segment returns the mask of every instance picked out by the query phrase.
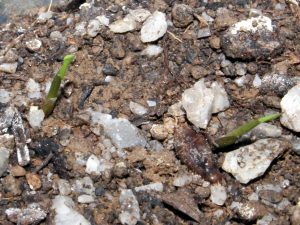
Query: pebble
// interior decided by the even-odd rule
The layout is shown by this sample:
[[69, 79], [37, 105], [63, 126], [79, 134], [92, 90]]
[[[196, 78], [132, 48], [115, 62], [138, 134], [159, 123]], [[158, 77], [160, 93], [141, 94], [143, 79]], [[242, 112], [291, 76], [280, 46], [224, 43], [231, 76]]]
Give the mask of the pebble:
[[255, 76], [253, 80], [253, 87], [258, 88], [260, 88], [262, 83], [262, 81], [258, 74], [255, 74]]
[[215, 23], [214, 25], [217, 30], [223, 30], [234, 24], [236, 21], [236, 20], [235, 16], [233, 12], [225, 8], [220, 8], [217, 10], [217, 14], [215, 19]]
[[89, 203], [93, 203], [95, 200], [95, 198], [94, 197], [90, 195], [84, 195], [86, 194], [78, 196], [77, 202], [78, 201], [80, 203], [85, 203], [85, 204]]
[[4, 63], [0, 64], [0, 71], [7, 73], [13, 74], [15, 73], [17, 69], [18, 64], [17, 62], [15, 63]]
[[14, 49], [9, 49], [5, 55], [4, 57], [4, 61], [8, 63], [12, 63], [17, 61], [19, 57], [18, 54], [18, 52]]
[[149, 57], [155, 57], [159, 55], [163, 52], [163, 48], [157, 45], [148, 45], [146, 49], [144, 49], [141, 53], [141, 55], [145, 55]]
[[144, 23], [141, 29], [141, 41], [145, 43], [155, 41], [162, 37], [167, 32], [167, 28], [168, 26], [165, 13], [159, 12], [160, 11], [155, 11], [151, 16], [147, 18], [147, 19]]
[[66, 196], [70, 194], [71, 194], [71, 186], [68, 180], [63, 179], [59, 179], [57, 183], [58, 184], [58, 188], [61, 196], [62, 195]]
[[173, 8], [172, 9], [172, 20], [174, 24], [175, 27], [185, 28], [186, 27], [192, 22], [194, 18], [193, 14], [193, 10], [190, 6], [183, 4], [175, 4]]
[[0, 103], [4, 104], [8, 103], [11, 99], [12, 95], [11, 93], [3, 89], [0, 89]]
[[211, 185], [210, 188], [211, 195], [210, 198], [213, 203], [217, 205], [222, 206], [225, 202], [227, 198], [226, 188], [220, 184], [218, 183]]
[[282, 74], [273, 73], [269, 73], [269, 74], [264, 75], [261, 82], [262, 82], [260, 89], [260, 90], [263, 94], [270, 93], [274, 93], [278, 96], [283, 96], [296, 84], [289, 76]]
[[164, 147], [159, 141], [155, 140], [151, 140], [150, 142], [149, 140], [149, 148], [150, 150], [159, 152], [163, 150], [164, 148]]
[[116, 76], [118, 72], [118, 69], [111, 64], [110, 63], [106, 63], [103, 67], [102, 71], [104, 75], [109, 76]]
[[101, 22], [97, 19], [92, 19], [94, 20], [90, 20], [87, 27], [87, 32], [88, 36], [92, 37], [96, 37], [99, 32], [100, 31], [102, 26]]
[[256, 225], [271, 225], [272, 223], [272, 221], [277, 221], [278, 218], [277, 218], [273, 215], [270, 213], [267, 214], [262, 217], [264, 218], [262, 218], [258, 220], [257, 219]]
[[143, 105], [133, 102], [134, 101], [130, 101], [129, 106], [130, 109], [132, 113], [134, 113], [136, 115], [141, 116], [145, 115], [148, 112], [147, 107], [146, 109]]
[[295, 138], [297, 139], [292, 139], [291, 142], [292, 146], [292, 150], [297, 154], [300, 155], [300, 138]]
[[63, 41], [64, 41], [64, 38], [61, 32], [59, 31], [54, 31], [50, 33], [50, 39], [54, 40]]
[[273, 31], [273, 27], [271, 19], [265, 16], [260, 16], [258, 17], [253, 17], [249, 19], [243, 20], [239, 22], [232, 25], [224, 34], [221, 39], [221, 44], [223, 48], [225, 55], [232, 58], [238, 58], [244, 60], [254, 59], [258, 58], [263, 59], [268, 59], [270, 56], [280, 52], [283, 46], [279, 40], [277, 33]]
[[235, 65], [235, 69], [236, 73], [238, 76], [242, 76], [246, 74], [247, 70], [247, 68], [246, 64], [242, 63], [236, 63]]
[[135, 19], [135, 21], [142, 23], [143, 22], [150, 16], [151, 16], [151, 12], [145, 9], [141, 9], [143, 8], [139, 9], [129, 10], [129, 14]]
[[135, 30], [137, 26], [137, 24], [133, 16], [129, 15], [128, 15], [122, 19], [116, 21], [110, 24], [109, 27], [110, 30], [115, 33], [124, 33]]
[[239, 219], [245, 220], [250, 222], [261, 218], [268, 212], [265, 206], [259, 202], [254, 201], [254, 202], [248, 201], [250, 202], [239, 203], [241, 202], [232, 202], [231, 206], [229, 207], [237, 213]]
[[220, 38], [216, 36], [212, 36], [209, 40], [209, 41], [211, 48], [216, 49], [220, 49], [221, 47], [221, 40]]
[[51, 19], [53, 16], [53, 12], [51, 11], [46, 11], [48, 12], [43, 12], [38, 15], [37, 22], [39, 23], [43, 23], [47, 22], [47, 20]]
[[262, 190], [258, 192], [259, 197], [262, 199], [267, 201], [271, 203], [276, 203], [274, 204], [281, 202], [283, 198], [282, 194], [279, 192], [272, 190]]
[[145, 185], [137, 187], [135, 187], [135, 191], [137, 192], [150, 191], [162, 192], [163, 190], [163, 184], [160, 182], [155, 182], [157, 183], [152, 183]]
[[194, 86], [184, 91], [182, 95], [182, 105], [186, 112], [188, 120], [193, 123], [197, 127], [205, 129], [209, 123], [212, 113], [216, 113], [224, 110], [229, 107], [229, 102], [227, 94], [224, 88], [219, 83], [215, 82], [211, 85], [211, 88], [207, 88], [203, 78], [194, 84]]
[[87, 22], [83, 21], [84, 22], [77, 23], [75, 27], [76, 33], [75, 31], [75, 35], [82, 36], [84, 36], [86, 34], [86, 30]]
[[5, 177], [4, 177], [2, 181], [3, 189], [5, 190], [14, 196], [18, 196], [22, 194], [21, 186], [21, 182], [20, 179], [17, 179], [12, 176], [13, 175], [9, 175]]
[[99, 175], [101, 174], [100, 167], [100, 161], [95, 155], [91, 155], [88, 159], [86, 163], [86, 173], [91, 174], [95, 173], [93, 174]]
[[254, 128], [249, 132], [242, 136], [242, 138], [250, 139], [253, 141], [260, 139], [269, 138], [277, 138], [281, 136], [282, 134], [282, 130], [281, 128], [271, 124], [267, 123], [262, 123], [260, 124]]
[[191, 175], [186, 174], [178, 176], [174, 179], [173, 184], [173, 186], [180, 187], [182, 187], [191, 183], [192, 183], [193, 179], [193, 176]]
[[168, 108], [168, 114], [173, 115], [171, 116], [177, 117], [185, 115], [185, 112], [182, 107], [182, 102], [180, 101], [172, 105]]
[[120, 195], [119, 200], [121, 207], [121, 212], [119, 215], [119, 219], [121, 223], [122, 224], [131, 225], [135, 225], [140, 219], [140, 211], [139, 204], [136, 198], [131, 189], [124, 189], [126, 190], [122, 190]]
[[56, 213], [55, 214], [54, 221], [56, 225], [71, 225], [69, 224], [76, 225], [90, 225], [90, 222], [86, 219], [80, 214], [76, 211], [74, 210], [75, 206], [74, 202], [73, 201], [70, 197], [64, 196], [59, 196], [61, 195], [54, 197], [52, 204], [52, 209], [54, 209]]
[[202, 28], [198, 30], [197, 37], [198, 38], [206, 38], [211, 36], [211, 32], [209, 27], [205, 27], [207, 28]]
[[30, 189], [35, 190], [33, 191], [39, 190], [42, 186], [42, 182], [38, 174], [32, 173], [27, 173], [26, 176], [27, 183], [29, 184]]
[[9, 150], [5, 149], [7, 148], [1, 147], [0, 148], [0, 178], [4, 173], [4, 171], [5, 173], [8, 167], [9, 158], [10, 154]]
[[291, 222], [292, 225], [299, 225], [300, 217], [300, 207], [299, 203], [294, 207], [292, 209], [292, 213], [290, 218]]
[[150, 130], [150, 132], [153, 138], [155, 138], [157, 140], [165, 140], [168, 136], [168, 131], [165, 127], [164, 125], [160, 124], [153, 124]]
[[26, 89], [28, 92], [28, 97], [31, 99], [36, 99], [34, 98], [38, 99], [41, 98], [40, 85], [39, 83], [38, 83], [34, 80], [30, 78], [27, 83], [26, 85]]
[[104, 15], [100, 15], [102, 16], [97, 16], [96, 19], [99, 20], [100, 23], [105, 26], [108, 26], [110, 21], [109, 22], [109, 18], [108, 18]]
[[18, 165], [11, 167], [10, 170], [10, 174], [15, 177], [21, 177], [26, 175], [26, 170], [22, 167]]
[[95, 192], [95, 188], [92, 179], [89, 177], [83, 177], [85, 178], [77, 179], [75, 182], [72, 186], [72, 190], [76, 193], [83, 194], [91, 195], [93, 196]]
[[281, 140], [277, 139], [263, 139], [259, 140], [252, 144], [227, 153], [225, 154], [225, 158], [222, 167], [224, 171], [231, 173], [240, 183], [246, 184], [250, 181], [264, 174], [264, 173], [268, 168], [272, 161], [280, 155], [289, 147], [287, 143]]
[[28, 41], [25, 43], [27, 48], [29, 48], [27, 49], [33, 52], [36, 52], [41, 48], [42, 44], [42, 42], [38, 39], [33, 39], [29, 41]]
[[32, 203], [27, 207], [23, 209], [17, 208], [9, 208], [5, 210], [5, 213], [10, 221], [19, 225], [39, 224], [39, 222], [45, 219], [47, 215], [47, 212], [41, 208], [39, 204], [35, 203]]
[[104, 131], [105, 135], [107, 135], [118, 148], [127, 148], [137, 146], [146, 146], [147, 142], [144, 136], [140, 133], [139, 129], [132, 124], [126, 119], [122, 118], [112, 118], [111, 114], [106, 114], [98, 112], [95, 112], [90, 110], [91, 116], [91, 121], [93, 125], [98, 124], [103, 126]]
[[45, 117], [44, 111], [40, 109], [39, 110], [37, 106], [31, 106], [29, 112], [28, 117], [28, 121], [31, 127], [35, 129], [41, 128], [41, 125]]
[[282, 99], [280, 103], [282, 112], [282, 115], [280, 119], [281, 124], [286, 127], [296, 132], [300, 132], [300, 83], [289, 90], [285, 96]]

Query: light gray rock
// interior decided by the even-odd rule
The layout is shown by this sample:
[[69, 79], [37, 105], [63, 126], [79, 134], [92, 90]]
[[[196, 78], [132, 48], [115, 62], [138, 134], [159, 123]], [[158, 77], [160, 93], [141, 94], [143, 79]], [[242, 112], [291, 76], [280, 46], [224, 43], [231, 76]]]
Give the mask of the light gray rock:
[[0, 103], [4, 104], [8, 103], [11, 99], [12, 95], [13, 94], [3, 89], [0, 89]]
[[93, 37], [95, 37], [99, 32], [102, 26], [101, 22], [97, 19], [92, 19], [94, 20], [90, 20], [87, 27], [87, 32], [88, 36]]
[[109, 27], [110, 30], [115, 33], [124, 33], [135, 30], [137, 26], [137, 24], [135, 20], [132, 15], [128, 15], [121, 19], [116, 21], [110, 24]]
[[163, 184], [160, 182], [155, 182], [157, 183], [152, 183], [145, 185], [137, 187], [135, 187], [135, 191], [137, 192], [146, 191], [153, 191], [162, 192], [163, 190]]
[[227, 198], [226, 188], [220, 184], [218, 183], [211, 185], [210, 188], [211, 194], [210, 198], [211, 200], [214, 204], [222, 206], [225, 202]]
[[40, 109], [39, 110], [37, 106], [31, 106], [30, 109], [28, 116], [28, 121], [31, 127], [35, 129], [36, 129], [40, 128], [43, 120], [44, 120], [45, 116], [44, 112], [42, 112], [44, 111]]
[[137, 146], [142, 146], [144, 147], [147, 143], [145, 137], [141, 135], [139, 129], [132, 124], [126, 119], [120, 118], [112, 118], [112, 116], [111, 115], [98, 112], [95, 112], [90, 110], [91, 116], [91, 120], [92, 124], [99, 124], [103, 126], [105, 135], [109, 137], [115, 145], [116, 147], [121, 148], [127, 148]]
[[145, 9], [140, 8], [140, 9], [129, 10], [129, 14], [135, 19], [135, 21], [142, 23], [143, 22], [151, 15], [150, 11], [149, 11]]
[[264, 174], [273, 160], [279, 156], [289, 147], [288, 143], [282, 140], [276, 139], [261, 139], [250, 145], [246, 146], [225, 154], [225, 158], [222, 167], [225, 171], [230, 173], [238, 180], [242, 183], [246, 184], [250, 181]]
[[154, 57], [159, 55], [163, 52], [163, 48], [157, 45], [148, 45], [146, 49], [145, 49], [140, 53], [143, 55], [147, 55], [149, 57]]
[[95, 192], [95, 188], [92, 179], [89, 177], [86, 177], [79, 179], [75, 181], [76, 182], [72, 185], [72, 189], [75, 193], [91, 195], [94, 196]]
[[57, 225], [71, 225], [69, 224], [76, 225], [90, 225], [90, 222], [81, 215], [81, 214], [74, 210], [75, 206], [74, 202], [73, 201], [70, 197], [65, 196], [61, 196], [59, 195], [54, 198], [53, 202], [52, 207], [55, 211], [54, 223]]
[[46, 11], [48, 12], [43, 12], [38, 15], [37, 22], [40, 23], [45, 23], [45, 22], [53, 17], [53, 12], [51, 11]]
[[134, 101], [130, 101], [129, 106], [130, 109], [132, 113], [134, 113], [136, 115], [141, 116], [147, 113], [148, 112], [147, 107], [146, 109], [143, 105], [133, 102]]
[[282, 99], [280, 103], [282, 111], [282, 115], [280, 119], [281, 124], [286, 127], [296, 132], [300, 132], [300, 83], [289, 90], [285, 96]]
[[28, 41], [25, 43], [27, 48], [31, 51], [34, 52], [38, 51], [41, 47], [42, 46], [42, 42], [38, 39], [33, 39], [29, 41]]
[[121, 212], [119, 215], [119, 219], [122, 224], [131, 225], [135, 225], [140, 219], [140, 210], [138, 202], [136, 198], [131, 189], [125, 189], [127, 190], [122, 190], [120, 195], [119, 200], [121, 207]]
[[8, 167], [8, 163], [10, 154], [9, 150], [5, 149], [7, 148], [1, 147], [0, 148], [0, 177], [2, 176], [5, 171], [6, 171]]
[[93, 174], [99, 175], [105, 171], [111, 169], [113, 166], [113, 164], [108, 161], [104, 159], [100, 159], [94, 155], [91, 155], [88, 159], [86, 163], [86, 173], [91, 174], [95, 173]]
[[27, 83], [26, 85], [26, 89], [28, 92], [28, 97], [31, 99], [37, 99], [41, 98], [40, 85], [39, 83], [38, 83], [34, 80], [30, 78]]
[[86, 194], [78, 196], [77, 202], [78, 201], [80, 203], [85, 203], [83, 204], [92, 203], [96, 200], [95, 199], [94, 197], [90, 195], [84, 195]]
[[0, 71], [7, 73], [8, 73], [12, 74], [16, 72], [18, 64], [17, 62], [13, 63], [4, 63], [0, 64]]
[[69, 182], [70, 181], [68, 181], [64, 179], [59, 179], [58, 182], [58, 188], [61, 195], [65, 195], [66, 196], [70, 194], [71, 192], [71, 186]]
[[168, 27], [165, 13], [159, 12], [160, 11], [155, 11], [152, 15], [147, 18], [147, 19], [144, 23], [141, 29], [141, 41], [145, 43], [155, 41], [162, 37], [167, 31], [167, 27]]

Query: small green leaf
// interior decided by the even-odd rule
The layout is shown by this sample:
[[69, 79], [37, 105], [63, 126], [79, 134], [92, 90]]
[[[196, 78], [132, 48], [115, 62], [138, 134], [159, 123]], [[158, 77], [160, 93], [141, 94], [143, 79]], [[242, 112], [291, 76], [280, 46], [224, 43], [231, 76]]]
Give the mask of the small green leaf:
[[245, 124], [235, 129], [226, 135], [215, 140], [215, 143], [218, 148], [221, 148], [226, 147], [230, 145], [235, 144], [239, 137], [248, 132], [261, 123], [267, 122], [280, 117], [282, 115], [279, 113], [275, 114], [273, 114], [257, 119], [251, 120]]

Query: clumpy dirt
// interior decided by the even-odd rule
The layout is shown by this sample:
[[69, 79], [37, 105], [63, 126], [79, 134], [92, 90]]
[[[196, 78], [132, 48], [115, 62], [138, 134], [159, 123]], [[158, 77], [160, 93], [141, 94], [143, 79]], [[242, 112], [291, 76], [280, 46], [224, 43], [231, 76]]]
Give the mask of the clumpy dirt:
[[[5, 61], [5, 55], [11, 50], [16, 56], [17, 68], [15, 73], [0, 72], [0, 88], [10, 92], [12, 96], [9, 102], [0, 104], [0, 113], [12, 105], [21, 113], [31, 160], [27, 166], [19, 166], [15, 150], [9, 155], [9, 166], [0, 179], [0, 224], [54, 224], [56, 213], [51, 207], [54, 197], [62, 194], [57, 182], [63, 178], [72, 186], [76, 181], [88, 176], [92, 181], [94, 188], [92, 203], [81, 203], [76, 200], [82, 193], [72, 189], [67, 195], [75, 201], [74, 209], [82, 215], [92, 224], [121, 224], [119, 216], [123, 210], [118, 199], [122, 189], [132, 189], [139, 206], [140, 218], [134, 224], [300, 224], [299, 214], [300, 182], [300, 157], [291, 148], [272, 163], [264, 175], [245, 185], [220, 168], [226, 151], [210, 151], [211, 139], [218, 137], [249, 120], [261, 116], [266, 112], [280, 112], [280, 99], [286, 92], [278, 94], [276, 88], [263, 84], [264, 90], [254, 87], [253, 82], [256, 73], [261, 77], [274, 71], [295, 79], [300, 76], [300, 43], [299, 38], [300, 10], [294, 4], [281, 0], [259, 1], [242, 0], [216, 1], [173, 0], [129, 1], [95, 1], [93, 10], [85, 12], [77, 7], [84, 1], [75, 1], [71, 4], [53, 7], [53, 17], [44, 22], [37, 22], [38, 13], [48, 10], [44, 8], [34, 10], [29, 14], [14, 17], [9, 23], [1, 25], [0, 38], [1, 63]], [[232, 55], [226, 58], [231, 64], [227, 67], [222, 66], [226, 46], [222, 45], [222, 37], [230, 26], [238, 21], [248, 18], [251, 9], [256, 9], [272, 19], [281, 45], [280, 49], [270, 54], [245, 58]], [[140, 40], [141, 23], [134, 31], [120, 34], [112, 32], [104, 25], [95, 37], [76, 31], [75, 27], [80, 22], [87, 21], [104, 14], [112, 21], [125, 17], [127, 9], [135, 9], [140, 7], [153, 12], [157, 10], [164, 12], [171, 24], [166, 35], [153, 43], [163, 47], [163, 52], [157, 56], [149, 57], [140, 53], [148, 46]], [[222, 83], [230, 99], [230, 107], [223, 112], [213, 115], [207, 129], [199, 129], [189, 122], [185, 115], [173, 116], [168, 112], [169, 108], [181, 99], [181, 94], [201, 78]], [[125, 118], [139, 128], [150, 144], [144, 148], [139, 146], [118, 150], [104, 134], [102, 127], [91, 123], [88, 110], [100, 110], [117, 118]], [[40, 128], [34, 129], [28, 123], [29, 106], [40, 106], [46, 93], [45, 89], [60, 66], [64, 55], [72, 53], [77, 57], [70, 67], [61, 89], [61, 93], [53, 113], [43, 121]], [[38, 203], [47, 215], [42, 221], [20, 222], [6, 214], [8, 208], [26, 209], [30, 203]], [[108, 167], [100, 174], [87, 174], [85, 164], [91, 154], [103, 159]], [[211, 199], [211, 187], [216, 182], [226, 188], [227, 198], [223, 204], [215, 204]], [[31, 78], [41, 86], [42, 98], [29, 98], [27, 84]], [[203, 11], [214, 20], [209, 26], [211, 35], [198, 38], [199, 29], [206, 26], [202, 16]], [[177, 20], [172, 17], [175, 4], [185, 4], [192, 8], [191, 15], [182, 15], [178, 11]], [[158, 182], [163, 185], [163, 190], [138, 191], [134, 188]], [[134, 114], [129, 106], [132, 101], [149, 109], [145, 115]], [[299, 137], [299, 134], [285, 128], [276, 120], [272, 124], [282, 128], [282, 137]], [[28, 49], [26, 42], [36, 38], [42, 42], [42, 46], [36, 51]], [[250, 205], [252, 216], [241, 207], [237, 210], [231, 205], [236, 202]], [[238, 70], [241, 66], [245, 84], [240, 85], [236, 82]], [[56, 39], [49, 36], [55, 31], [59, 31], [62, 36]], [[2, 135], [0, 146], [14, 146], [14, 143], [5, 143]], [[154, 132], [152, 126], [161, 124], [162, 130]], [[174, 182], [180, 177], [185, 177], [182, 185]], [[261, 191], [257, 189], [268, 185], [274, 187]], [[228, 9], [222, 16], [217, 12], [223, 9]], [[155, 102], [155, 105], [148, 105], [149, 101]], [[0, 132], [12, 134], [10, 127], [7, 132]], [[194, 148], [202, 153], [196, 154]]]

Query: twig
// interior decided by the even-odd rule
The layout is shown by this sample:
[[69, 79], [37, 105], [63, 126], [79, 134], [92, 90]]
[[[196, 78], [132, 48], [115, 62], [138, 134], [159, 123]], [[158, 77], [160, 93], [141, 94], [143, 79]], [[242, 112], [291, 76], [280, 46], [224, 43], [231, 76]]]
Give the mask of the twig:
[[181, 43], [184, 42], [176, 36], [175, 35], [175, 34], [169, 31], [166, 32], [169, 34], [175, 39]]
[[50, 4], [47, 11], [48, 13], [51, 9], [51, 5], [52, 7], [53, 0], [50, 0]]
[[51, 152], [50, 152], [48, 156], [46, 158], [42, 163], [41, 165], [36, 168], [35, 168], [33, 172], [36, 173], [40, 171], [42, 169], [49, 163], [52, 158], [54, 154]]

